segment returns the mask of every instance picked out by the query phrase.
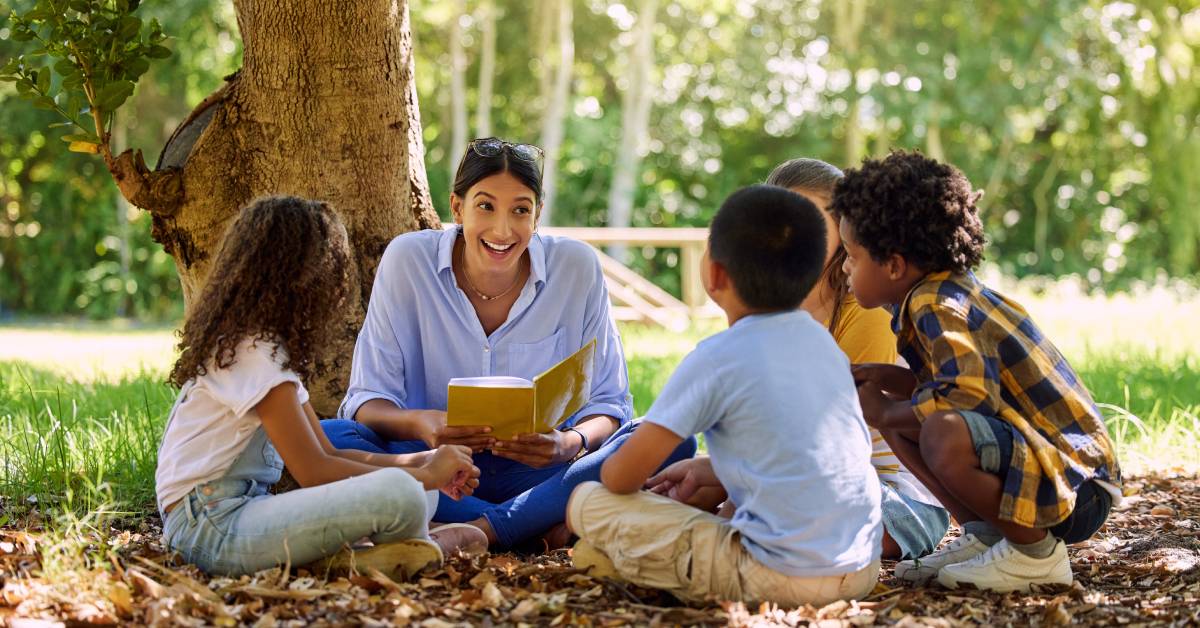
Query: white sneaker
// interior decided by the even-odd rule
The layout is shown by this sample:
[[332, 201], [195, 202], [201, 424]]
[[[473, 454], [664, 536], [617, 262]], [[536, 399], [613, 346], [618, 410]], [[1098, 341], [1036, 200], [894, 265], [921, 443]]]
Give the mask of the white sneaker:
[[923, 584], [938, 573], [941, 568], [947, 565], [966, 561], [986, 552], [990, 548], [972, 534], [963, 534], [945, 546], [922, 558], [899, 561], [895, 566], [893, 572], [898, 579], [918, 584]]
[[955, 588], [961, 585], [972, 585], [977, 588], [1000, 592], [1027, 591], [1035, 584], [1072, 585], [1073, 578], [1065, 544], [1060, 538], [1056, 543], [1053, 553], [1047, 558], [1035, 558], [1019, 552], [1006, 540], [1002, 540], [986, 552], [967, 561], [944, 566], [938, 573], [938, 582], [947, 588]]

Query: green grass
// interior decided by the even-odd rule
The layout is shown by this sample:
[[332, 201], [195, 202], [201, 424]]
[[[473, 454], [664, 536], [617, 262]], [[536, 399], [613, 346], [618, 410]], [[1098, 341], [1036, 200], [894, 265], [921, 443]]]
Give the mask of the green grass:
[[[25, 325], [0, 327], [0, 514], [0, 526], [7, 517], [38, 511], [48, 520], [63, 512], [82, 514], [98, 512], [137, 517], [153, 511], [153, 483], [157, 445], [176, 392], [164, 383], [172, 357], [173, 337], [169, 329], [130, 329], [117, 326], [90, 325], [83, 329]], [[1200, 469], [1200, 333], [1192, 322], [1200, 317], [1200, 306], [1192, 299], [1063, 297], [1052, 300], [1025, 295], [1021, 299], [1067, 356], [1103, 408], [1127, 472], [1166, 469], [1194, 472]], [[680, 360], [699, 339], [724, 327], [714, 322], [680, 334], [634, 325], [622, 326], [636, 411], [644, 414]]]

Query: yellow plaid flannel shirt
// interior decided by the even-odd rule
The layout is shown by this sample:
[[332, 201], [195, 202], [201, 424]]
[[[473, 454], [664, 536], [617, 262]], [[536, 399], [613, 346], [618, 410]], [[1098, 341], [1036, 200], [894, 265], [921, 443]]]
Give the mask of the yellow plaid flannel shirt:
[[1073, 512], [1077, 487], [1093, 478], [1120, 485], [1120, 472], [1113, 443], [1091, 395], [1064, 358], [1034, 324], [1022, 307], [981, 284], [972, 273], [939, 272], [923, 277], [894, 312], [892, 326], [897, 336], [898, 350], [919, 380], [911, 402], [919, 421], [938, 411], [970, 410], [1005, 421], [1015, 428], [1013, 453], [999, 512], [1001, 518], [1027, 527], [1047, 528], [1065, 519]]

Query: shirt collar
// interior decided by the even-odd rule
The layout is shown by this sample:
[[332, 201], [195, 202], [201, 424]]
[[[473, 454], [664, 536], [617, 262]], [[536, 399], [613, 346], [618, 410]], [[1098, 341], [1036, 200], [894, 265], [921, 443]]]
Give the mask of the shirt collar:
[[[535, 232], [527, 248], [531, 264], [530, 273], [535, 285], [545, 284], [546, 278], [546, 256], [545, 247], [540, 235]], [[455, 242], [462, 233], [462, 225], [456, 225], [445, 230], [438, 241], [437, 270], [439, 274], [444, 271], [452, 269], [452, 261]]]

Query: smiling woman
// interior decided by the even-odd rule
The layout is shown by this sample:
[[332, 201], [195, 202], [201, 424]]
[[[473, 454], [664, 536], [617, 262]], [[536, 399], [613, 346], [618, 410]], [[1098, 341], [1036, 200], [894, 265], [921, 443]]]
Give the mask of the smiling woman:
[[[431, 230], [401, 235], [389, 245], [379, 265], [366, 318], [356, 344], [349, 390], [335, 419], [322, 422], [329, 439], [339, 448], [410, 454], [443, 444], [469, 445], [483, 474], [478, 492], [459, 501], [441, 500], [434, 520], [471, 523], [486, 532], [492, 544], [503, 549], [533, 541], [528, 548], [557, 547], [568, 541], [563, 522], [567, 498], [578, 483], [598, 479], [600, 466], [635, 430], [626, 364], [599, 262], [590, 246], [571, 239], [538, 235], [537, 225], [542, 205], [540, 148], [487, 137], [470, 142], [457, 171], [450, 202], [456, 227], [445, 231]], [[491, 436], [489, 427], [448, 427], [446, 414], [448, 381], [454, 377], [513, 376], [530, 379], [593, 340], [597, 340], [590, 398], [559, 430], [502, 440]], [[666, 463], [693, 455], [695, 441], [684, 442]]]

